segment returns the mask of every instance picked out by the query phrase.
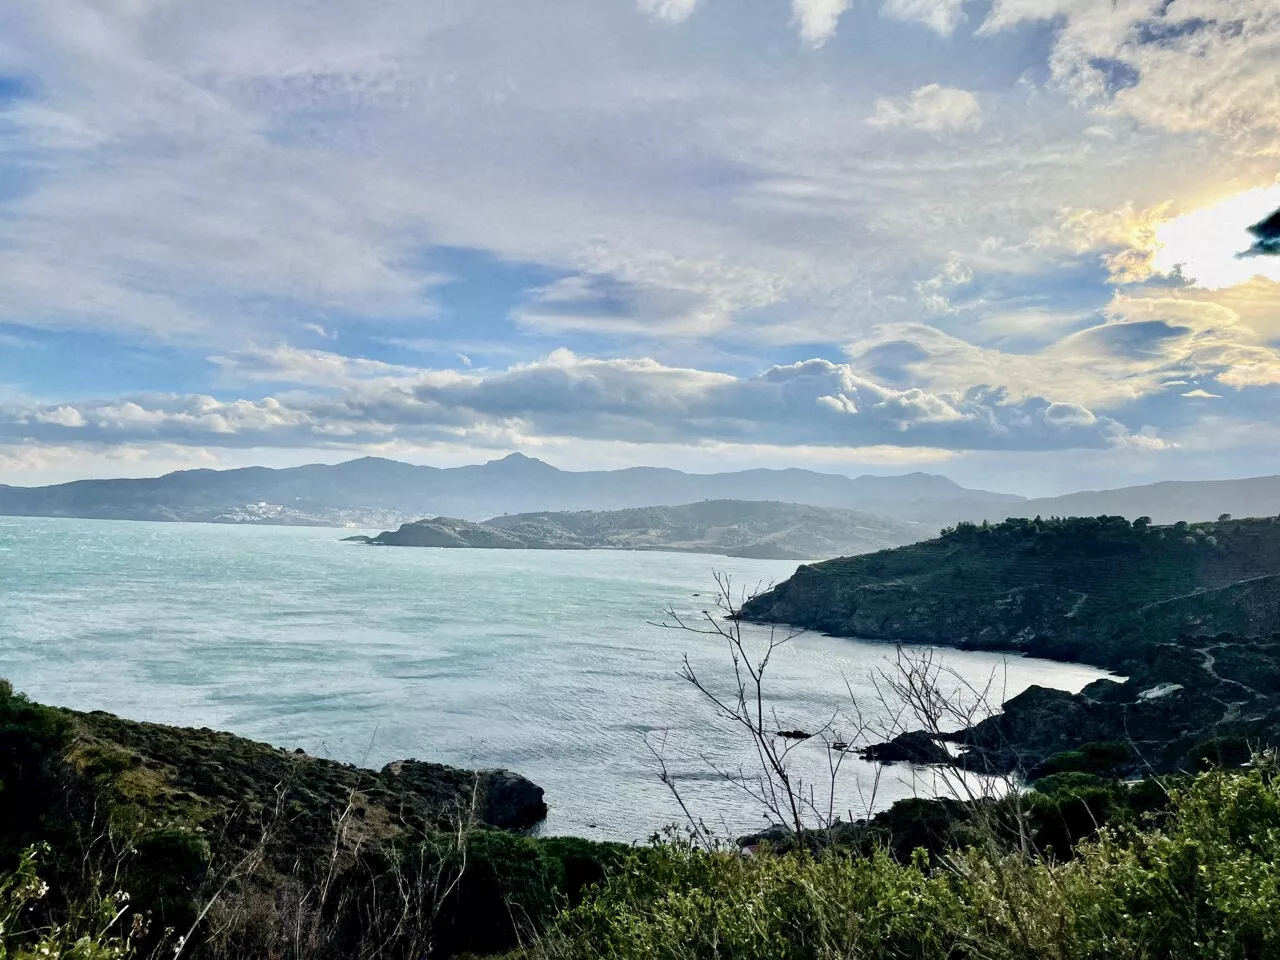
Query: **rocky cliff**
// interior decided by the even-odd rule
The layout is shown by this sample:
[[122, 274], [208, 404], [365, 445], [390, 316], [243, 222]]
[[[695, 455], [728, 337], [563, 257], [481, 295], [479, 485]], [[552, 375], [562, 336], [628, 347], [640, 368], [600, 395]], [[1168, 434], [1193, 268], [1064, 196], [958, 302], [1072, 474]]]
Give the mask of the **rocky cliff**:
[[1182, 632], [1268, 634], [1280, 626], [1280, 522], [1270, 519], [1159, 526], [1107, 517], [1040, 520], [1012, 520], [996, 525], [963, 524], [936, 539], [896, 549], [800, 567], [792, 578], [745, 604], [741, 615], [750, 620], [789, 623], [838, 635], [1014, 651], [1123, 669], [1148, 643], [1168, 641]]

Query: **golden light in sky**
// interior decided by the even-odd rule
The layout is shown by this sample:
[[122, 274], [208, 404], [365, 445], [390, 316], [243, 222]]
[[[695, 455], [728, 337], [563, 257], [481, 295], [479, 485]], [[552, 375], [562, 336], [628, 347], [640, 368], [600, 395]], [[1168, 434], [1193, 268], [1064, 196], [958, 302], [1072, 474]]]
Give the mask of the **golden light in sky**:
[[1180, 268], [1183, 275], [1199, 287], [1219, 289], [1245, 283], [1258, 275], [1280, 283], [1280, 256], [1236, 256], [1253, 245], [1255, 238], [1247, 229], [1280, 207], [1280, 184], [1240, 193], [1211, 205], [1168, 220], [1156, 229], [1157, 249], [1151, 263], [1153, 268], [1164, 274]]

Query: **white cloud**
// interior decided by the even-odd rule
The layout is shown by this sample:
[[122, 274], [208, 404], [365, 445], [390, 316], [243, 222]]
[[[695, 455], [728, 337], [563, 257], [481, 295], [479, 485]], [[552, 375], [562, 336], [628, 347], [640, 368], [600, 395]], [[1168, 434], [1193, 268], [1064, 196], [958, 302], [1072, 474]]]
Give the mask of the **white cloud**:
[[71, 406], [64, 405], [40, 411], [35, 415], [37, 422], [57, 425], [70, 428], [83, 427], [86, 422], [79, 410]]
[[[24, 405], [12, 431], [216, 436], [237, 444], [257, 433], [281, 444], [439, 442], [440, 434], [545, 439], [554, 431], [681, 438], [744, 445], [753, 431], [790, 443], [811, 417], [815, 442], [944, 450], [977, 443], [1033, 443], [1007, 419], [1044, 396], [1030, 420], [1060, 444], [1065, 430], [1094, 443], [1127, 408], [1174, 379], [1243, 391], [1277, 383], [1278, 287], [1253, 281], [1217, 291], [1139, 288], [1102, 318], [1111, 290], [1084, 268], [1104, 256], [1116, 282], [1158, 281], [1152, 238], [1159, 220], [1275, 178], [1275, 0], [1217, 0], [996, 0], [978, 39], [954, 29], [969, 8], [954, 0], [794, 0], [791, 19], [808, 46], [819, 46], [837, 31], [906, 35], [876, 17], [906, 19], [953, 38], [892, 52], [894, 70], [862, 69], [788, 44], [787, 4], [707, 5], [681, 0], [637, 0], [641, 14], [686, 24], [677, 32], [650, 28], [631, 5], [568, 0], [563, 17], [511, 0], [484, 8], [387, 0], [370, 11], [334, 0], [87, 6], [77, 0], [0, 9], [0, 72], [32, 78], [31, 95], [5, 107], [4, 161], [19, 172], [0, 204], [0, 323], [83, 330], [220, 361], [194, 391], [250, 395], [246, 402], [133, 395], [95, 404]], [[662, 382], [700, 398], [781, 391], [741, 375], [713, 389], [715, 368], [742, 372], [849, 341], [911, 375], [896, 380], [858, 361], [846, 366], [867, 385], [817, 392], [818, 373], [793, 376], [794, 419], [707, 417], [702, 428], [676, 428], [654, 410], [646, 385]], [[657, 369], [608, 373], [581, 359], [560, 368], [442, 373], [288, 345], [302, 343], [406, 345], [467, 354], [480, 369], [572, 345], [583, 353], [660, 359]], [[458, 253], [532, 279], [510, 294], [517, 330], [498, 308], [472, 331], [436, 304]], [[507, 415], [485, 405], [520, 381], [583, 392], [604, 380], [645, 400], [590, 420], [534, 404]], [[1051, 83], [1014, 82], [1029, 46], [972, 74], [975, 60], [1009, 53], [988, 35], [1031, 19], [1052, 20]], [[263, 403], [277, 384], [315, 391]], [[929, 76], [982, 92], [934, 84], [899, 95]], [[429, 402], [416, 392], [423, 377], [441, 393]], [[1009, 392], [964, 399], [981, 384]]]
[[245, 348], [224, 356], [212, 356], [207, 359], [220, 369], [229, 382], [261, 381], [322, 387], [340, 387], [364, 380], [407, 378], [418, 372], [414, 368], [324, 351], [303, 349], [282, 345]]
[[793, 17], [803, 41], [815, 48], [821, 47], [835, 34], [838, 22], [843, 14], [850, 8], [852, 0], [791, 0]]
[[880, 10], [883, 15], [899, 20], [918, 22], [945, 36], [951, 35], [964, 17], [964, 5], [967, 0], [885, 0]]
[[[665, 365], [650, 359], [608, 360], [584, 358], [562, 349], [540, 361], [493, 373], [421, 370], [411, 379], [352, 379], [328, 393], [225, 401], [206, 396], [148, 395], [74, 406], [76, 437], [86, 442], [161, 442], [230, 447], [360, 445], [389, 439], [479, 441], [516, 432], [523, 436], [666, 444], [714, 442], [773, 446], [914, 447], [933, 449], [1054, 449], [1103, 446], [1124, 441], [1128, 432], [1116, 421], [1096, 415], [1076, 400], [1018, 396], [995, 387], [973, 386], [961, 391], [887, 387], [856, 372], [852, 365], [815, 360], [773, 367], [753, 378]], [[65, 444], [72, 419], [66, 408], [36, 409], [10, 408], [0, 418], [0, 440]]]
[[935, 83], [919, 87], [904, 99], [881, 98], [876, 101], [874, 114], [865, 121], [869, 125], [882, 128], [905, 127], [936, 133], [966, 129], [976, 129], [981, 123], [981, 107], [975, 94], [965, 90], [941, 86]]
[[1057, 19], [1060, 23], [1050, 64], [1054, 80], [1080, 100], [1112, 115], [1131, 117], [1145, 124], [1170, 131], [1213, 133], [1244, 151], [1275, 157], [1280, 149], [1280, 77], [1274, 67], [1280, 52], [1280, 10], [1272, 0], [1191, 0], [1117, 0], [1108, 4], [1087, 0], [996, 0], [980, 32], [989, 35], [1027, 21]]
[[675, 23], [683, 22], [693, 13], [698, 4], [698, 0], [637, 0], [637, 6], [640, 12], [657, 19]]
[[999, 385], [1013, 401], [1047, 395], [1120, 416], [1129, 404], [1166, 393], [1173, 385], [1211, 381], [1237, 389], [1280, 384], [1280, 350], [1263, 334], [1242, 323], [1239, 313], [1221, 304], [1167, 291], [1164, 295], [1114, 296], [1102, 320], [1062, 337], [1035, 352], [1021, 353], [980, 346], [935, 328], [918, 324], [885, 325], [847, 347], [855, 369], [872, 371], [890, 383], [911, 383], [935, 392], [966, 390], [975, 384]]

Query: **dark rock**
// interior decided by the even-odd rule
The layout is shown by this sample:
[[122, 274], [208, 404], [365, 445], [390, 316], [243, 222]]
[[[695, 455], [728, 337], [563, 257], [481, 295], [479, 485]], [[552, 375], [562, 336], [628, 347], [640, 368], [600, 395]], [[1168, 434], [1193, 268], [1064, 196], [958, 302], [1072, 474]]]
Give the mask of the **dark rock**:
[[952, 760], [951, 754], [926, 731], [911, 731], [900, 735], [885, 743], [871, 745], [861, 752], [863, 759], [884, 763], [905, 762], [915, 764], [949, 764]]
[[795, 740], [805, 740], [811, 738], [812, 734], [799, 730], [781, 730], [775, 735], [780, 738]]
[[544, 790], [521, 775], [504, 769], [482, 771], [478, 773], [482, 803], [482, 818], [485, 823], [504, 829], [522, 829], [532, 826], [545, 818], [548, 810], [544, 797]]

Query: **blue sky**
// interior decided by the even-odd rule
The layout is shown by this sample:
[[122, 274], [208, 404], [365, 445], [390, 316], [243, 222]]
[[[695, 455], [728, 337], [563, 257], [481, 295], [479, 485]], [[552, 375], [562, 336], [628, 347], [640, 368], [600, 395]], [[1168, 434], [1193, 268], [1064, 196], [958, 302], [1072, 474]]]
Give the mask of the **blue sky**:
[[694, 470], [793, 465], [850, 473], [930, 469], [973, 485], [1037, 494], [1182, 477], [1225, 477], [1280, 472], [1280, 256], [1238, 256], [1254, 242], [1247, 229], [1280, 205], [1280, 6], [1273, 0], [565, 0], [526, 2], [250, 0], [20, 0], [0, 7], [0, 482], [34, 484], [87, 476], [148, 475], [190, 466], [283, 465], [374, 454], [445, 466], [521, 451], [573, 469], [659, 463]]

